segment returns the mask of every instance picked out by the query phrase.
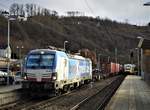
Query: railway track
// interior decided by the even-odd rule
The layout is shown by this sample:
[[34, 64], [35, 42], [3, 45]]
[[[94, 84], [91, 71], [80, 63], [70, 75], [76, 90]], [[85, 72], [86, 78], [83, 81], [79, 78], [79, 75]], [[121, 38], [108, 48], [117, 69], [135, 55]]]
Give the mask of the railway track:
[[[0, 105], [0, 110], [25, 110], [33, 108], [31, 109], [35, 110], [33, 109], [37, 110], [37, 109], [36, 105], [40, 106], [39, 107], [44, 104], [47, 103], [54, 102], [52, 101], [59, 100], [59, 98], [61, 98], [67, 95], [68, 94], [75, 92], [77, 90], [75, 90], [71, 92], [68, 92], [60, 96], [48, 98], [49, 97], [45, 98], [47, 97], [35, 98], [36, 97], [32, 98], [31, 96], [31, 98], [28, 96], [24, 96], [24, 93], [19, 93], [22, 94], [18, 96], [20, 97], [15, 99], [17, 100], [12, 101], [12, 102]], [[8, 96], [5, 98], [9, 98], [9, 99], [13, 97], [14, 96]], [[19, 92], [24, 92], [21, 90], [19, 90]], [[83, 88], [82, 86], [82, 89], [86, 87], [85, 85]], [[15, 95], [14, 97], [16, 97]]]
[[70, 109], [71, 110], [104, 110], [105, 107], [108, 102], [117, 89], [120, 85], [124, 78], [125, 77], [120, 77], [118, 78], [110, 83], [110, 84], [103, 88], [95, 94], [92, 96], [90, 96], [86, 98]]
[[59, 96], [53, 97], [48, 99], [35, 104], [31, 104], [33, 105], [20, 109], [23, 110], [44, 110], [44, 109], [49, 107], [50, 106], [54, 104], [59, 100], [65, 99], [63, 98], [66, 97], [71, 94], [73, 94], [79, 90], [81, 90], [86, 89], [88, 85], [85, 85], [80, 88], [78, 88], [72, 91], [70, 91]]
[[[102, 82], [97, 82], [93, 84], [86, 85], [80, 88], [78, 88], [68, 93], [63, 94], [63, 95], [46, 99], [32, 99], [28, 98], [17, 100], [16, 102], [8, 104], [4, 106], [0, 107], [0, 110], [72, 110], [81, 109], [87, 104], [85, 103], [90, 104], [91, 102], [89, 103], [90, 100], [96, 101], [97, 100], [93, 100], [94, 96], [97, 96], [100, 91], [107, 91], [107, 89], [105, 89], [110, 87], [107, 85], [111, 85], [114, 81], [118, 79], [119, 78], [118, 76], [116, 77], [110, 78], [106, 80], [100, 81]], [[105, 92], [101, 93], [104, 94], [104, 93]], [[92, 110], [91, 108], [90, 110]]]
[[0, 106], [0, 110], [26, 110], [30, 109], [35, 110], [42, 108], [40, 107], [50, 106], [50, 104], [51, 104], [57, 100], [58, 100], [63, 97], [64, 97], [68, 94], [75, 92], [75, 90], [71, 92], [68, 92], [60, 96], [48, 98], [42, 98], [44, 97], [38, 98], [33, 98], [25, 97], [21, 99], [15, 101], [11, 103], [6, 104], [1, 107]]
[[[70, 93], [62, 95], [63, 96], [55, 97], [55, 98], [44, 101], [41, 102], [31, 106], [27, 107], [26, 110], [74, 110], [79, 109], [80, 106], [76, 106], [79, 105], [81, 105], [87, 101], [87, 100], [92, 98], [96, 93], [97, 95], [100, 91], [104, 91], [104, 88], [107, 88], [109, 84], [110, 85], [114, 83], [114, 81], [119, 80], [120, 77], [116, 76], [118, 77], [111, 78], [98, 83], [92, 86], [90, 84], [87, 86], [83, 88], [81, 88]], [[86, 110], [85, 108], [84, 110]], [[104, 92], [103, 93], [104, 95]], [[80, 101], [80, 104], [79, 103]]]

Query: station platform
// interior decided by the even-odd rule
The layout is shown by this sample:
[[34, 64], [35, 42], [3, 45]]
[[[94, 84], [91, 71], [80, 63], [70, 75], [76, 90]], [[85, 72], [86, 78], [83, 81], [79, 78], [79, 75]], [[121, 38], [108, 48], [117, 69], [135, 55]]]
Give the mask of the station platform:
[[106, 106], [105, 110], [150, 110], [150, 87], [147, 83], [142, 80], [141, 81], [141, 77], [132, 75], [128, 75], [123, 82], [114, 95], [111, 99], [107, 106]]
[[16, 90], [21, 89], [21, 84], [17, 84], [13, 85], [10, 85], [0, 86], [0, 94], [13, 91]]

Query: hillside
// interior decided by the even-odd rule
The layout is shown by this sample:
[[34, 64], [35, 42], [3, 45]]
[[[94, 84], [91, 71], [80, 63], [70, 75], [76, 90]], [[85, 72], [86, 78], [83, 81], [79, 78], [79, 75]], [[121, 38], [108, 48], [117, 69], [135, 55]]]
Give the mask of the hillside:
[[[19, 46], [24, 46], [24, 50], [23, 48], [22, 51], [24, 55], [30, 50], [36, 48], [44, 48], [50, 45], [58, 47], [63, 48], [63, 43], [65, 40], [69, 41], [69, 47], [68, 45], [70, 51], [77, 52], [77, 50], [84, 48], [87, 48], [93, 51], [97, 50], [97, 53], [101, 53], [105, 55], [109, 55], [112, 57], [114, 57], [116, 47], [118, 50], [118, 55], [119, 59], [124, 59], [121, 61], [128, 61], [128, 57], [131, 49], [137, 47], [137, 44], [139, 40], [135, 37], [140, 36], [149, 37], [150, 33], [150, 28], [146, 26], [141, 27], [133, 25], [126, 24], [120, 23], [106, 19], [102, 19], [86, 17], [68, 17], [46, 16], [34, 16], [29, 18], [27, 19], [29, 20], [20, 22], [18, 21], [13, 21], [12, 20], [10, 29], [11, 31], [10, 37], [11, 41], [11, 46], [13, 50], [13, 53], [17, 54], [17, 50], [16, 47]], [[0, 20], [0, 43], [6, 43], [7, 41], [7, 20], [3, 17], [1, 15]]]

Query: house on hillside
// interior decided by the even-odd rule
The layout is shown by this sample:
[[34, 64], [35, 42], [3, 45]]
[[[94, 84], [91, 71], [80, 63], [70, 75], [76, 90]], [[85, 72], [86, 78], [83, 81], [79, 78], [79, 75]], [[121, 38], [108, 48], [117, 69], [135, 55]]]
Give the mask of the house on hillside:
[[146, 39], [141, 40], [143, 39], [140, 40], [143, 42], [139, 42], [139, 43], [138, 47], [141, 48], [141, 73], [143, 73], [143, 77], [145, 81], [149, 84], [150, 84], [150, 40]]
[[[5, 58], [11, 58], [11, 49], [9, 45], [9, 47], [6, 45], [0, 45], [0, 57]], [[8, 52], [9, 52], [9, 53], [8, 54]]]

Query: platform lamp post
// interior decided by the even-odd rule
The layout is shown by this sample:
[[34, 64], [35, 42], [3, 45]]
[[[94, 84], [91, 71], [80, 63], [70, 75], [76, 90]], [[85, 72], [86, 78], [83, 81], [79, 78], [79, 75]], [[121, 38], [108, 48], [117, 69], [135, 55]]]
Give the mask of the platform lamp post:
[[[3, 10], [2, 15], [4, 15], [5, 18], [6, 16], [8, 23], [8, 29], [7, 42], [8, 49], [7, 50], [7, 62], [8, 60], [7, 69], [7, 74], [8, 72], [7, 79], [7, 85], [9, 85], [9, 81], [10, 71], [9, 72], [10, 64], [11, 55], [10, 48], [10, 21], [14, 21], [17, 20], [18, 16], [11, 16], [9, 12], [5, 11], [4, 12]], [[22, 19], [24, 19], [24, 17], [19, 18]]]
[[24, 49], [24, 46], [21, 46], [20, 51], [20, 59], [24, 58], [23, 57], [23, 56], [22, 52], [23, 54], [22, 50]]
[[21, 60], [23, 58], [22, 55], [22, 51], [24, 48], [24, 46], [21, 46], [20, 49], [20, 61], [21, 71], [21, 76], [23, 74], [23, 70], [22, 66], [23, 60]]
[[22, 57], [22, 49], [24, 49], [24, 46], [19, 47], [18, 45], [17, 48], [16, 46], [18, 53], [18, 57], [20, 58], [18, 58], [20, 61], [21, 75], [22, 73], [22, 59], [21, 61]]
[[118, 63], [118, 57], [117, 59], [118, 55], [118, 50], [119, 49], [115, 48], [115, 62]]
[[20, 46], [15, 47], [17, 48], [18, 54], [18, 59], [22, 59], [22, 49], [24, 49], [24, 46], [18, 47]]
[[19, 46], [15, 47], [17, 48], [17, 53], [18, 59], [20, 59], [19, 50]]
[[147, 2], [142, 5], [146, 6], [150, 6], [150, 2]]
[[7, 85], [9, 85], [9, 81], [10, 71], [9, 72], [10, 65], [10, 61], [11, 55], [9, 55], [10, 53], [10, 19], [8, 17], [8, 40], [7, 44], [8, 48], [7, 53], [8, 60], [7, 71], [8, 75], [7, 76]]
[[68, 42], [69, 41], [64, 41], [64, 50], [66, 53], [66, 45]]
[[101, 55], [103, 54], [98, 54], [98, 57], [97, 68], [99, 71], [101, 68], [101, 64], [100, 66], [101, 60], [100, 62], [101, 58]]
[[136, 65], [137, 63], [138, 74], [137, 74], [138, 76], [140, 72], [139, 71], [139, 48], [135, 48], [136, 54], [136, 61], [137, 59]]
[[110, 56], [107, 57], [107, 62], [110, 63]]
[[17, 48], [19, 59], [22, 59], [22, 49], [24, 49], [24, 46], [18, 47], [20, 46], [15, 47]]
[[9, 85], [9, 81], [10, 71], [9, 72], [10, 64], [11, 55], [10, 50], [10, 21], [16, 20], [14, 19], [16, 18], [11, 18], [9, 12], [5, 11], [1, 13], [3, 14], [1, 15], [3, 15], [7, 18], [8, 24], [8, 28], [7, 41], [7, 62], [8, 60], [7, 67], [7, 74], [8, 72], [7, 79], [7, 85]]

